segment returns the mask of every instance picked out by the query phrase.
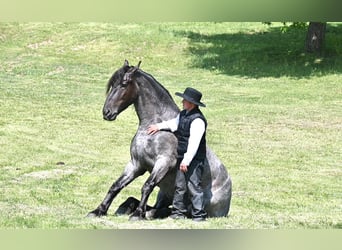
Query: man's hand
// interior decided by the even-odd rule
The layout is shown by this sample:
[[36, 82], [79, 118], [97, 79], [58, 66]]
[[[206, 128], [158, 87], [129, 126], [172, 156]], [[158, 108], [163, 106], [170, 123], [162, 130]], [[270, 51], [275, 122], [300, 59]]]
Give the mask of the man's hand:
[[186, 164], [182, 163], [180, 165], [180, 171], [184, 172], [184, 173], [188, 171], [188, 166]]
[[147, 130], [147, 133], [150, 135], [152, 135], [158, 132], [159, 130], [158, 126], [154, 124], [153, 124], [149, 126]]

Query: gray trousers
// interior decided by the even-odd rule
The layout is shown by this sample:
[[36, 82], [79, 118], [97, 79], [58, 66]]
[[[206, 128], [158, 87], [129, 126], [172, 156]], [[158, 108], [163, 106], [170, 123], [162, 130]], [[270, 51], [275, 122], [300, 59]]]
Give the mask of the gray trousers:
[[201, 217], [204, 218], [208, 215], [204, 210], [204, 198], [203, 191], [201, 185], [201, 181], [203, 170], [204, 164], [204, 160], [201, 161], [194, 159], [188, 167], [188, 171], [185, 173], [179, 170], [179, 166], [182, 159], [177, 160], [177, 171], [175, 185], [175, 190], [172, 208], [172, 214], [177, 214], [189, 216], [190, 214], [187, 207], [191, 207], [191, 218], [197, 218]]

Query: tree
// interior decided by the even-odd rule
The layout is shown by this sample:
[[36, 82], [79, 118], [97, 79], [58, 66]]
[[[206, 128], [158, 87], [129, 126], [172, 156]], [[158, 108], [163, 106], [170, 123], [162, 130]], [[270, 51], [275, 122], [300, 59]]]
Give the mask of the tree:
[[305, 48], [307, 52], [314, 52], [321, 51], [323, 47], [324, 43], [326, 28], [326, 23], [320, 22], [310, 22], [308, 28], [305, 43]]
[[[326, 23], [324, 22], [309, 22], [305, 42], [305, 51], [310, 53], [323, 51], [322, 50], [324, 45], [325, 34], [326, 30]], [[294, 28], [303, 28], [307, 27], [307, 23], [303, 22], [292, 22], [289, 26], [285, 21], [282, 28], [281, 26], [281, 31], [286, 33], [289, 29]], [[270, 22], [264, 22], [264, 23], [269, 25], [272, 23]]]

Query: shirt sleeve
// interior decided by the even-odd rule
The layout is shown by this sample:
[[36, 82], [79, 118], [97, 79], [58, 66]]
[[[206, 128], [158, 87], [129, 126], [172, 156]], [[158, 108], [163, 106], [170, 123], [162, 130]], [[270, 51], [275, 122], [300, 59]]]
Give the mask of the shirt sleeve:
[[179, 119], [179, 113], [176, 118], [166, 121], [160, 122], [162, 123], [158, 123], [155, 125], [157, 125], [159, 130], [163, 129], [167, 129], [171, 131], [172, 132], [176, 131], [178, 129]]
[[203, 120], [199, 118], [195, 118], [197, 119], [193, 120], [190, 126], [190, 135], [188, 143], [187, 151], [184, 155], [184, 157], [182, 161], [182, 163], [188, 166], [189, 166], [195, 155], [196, 154], [199, 147], [200, 142], [205, 131], [205, 124]]

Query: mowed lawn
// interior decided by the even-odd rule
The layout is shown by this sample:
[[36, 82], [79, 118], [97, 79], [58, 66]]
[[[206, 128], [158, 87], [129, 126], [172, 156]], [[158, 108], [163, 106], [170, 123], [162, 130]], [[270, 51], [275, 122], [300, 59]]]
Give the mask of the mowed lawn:
[[[304, 54], [305, 30], [291, 30], [285, 34], [280, 31], [281, 24], [265, 25], [261, 23], [202, 23], [0, 23], [0, 228], [212, 228], [216, 229], [235, 228], [342, 228], [342, 56], [342, 24], [328, 23], [324, 53]], [[114, 201], [106, 217], [89, 219], [84, 217], [101, 202], [111, 185], [119, 176], [130, 158], [129, 145], [137, 127], [138, 120], [133, 107], [130, 107], [113, 122], [103, 121], [102, 114], [106, 83], [114, 71], [123, 65], [125, 58], [133, 65], [142, 60], [141, 68], [152, 75], [169, 90], [172, 95], [188, 86], [201, 90], [207, 107], [202, 109], [208, 120], [207, 143], [224, 163], [233, 180], [233, 195], [230, 214], [225, 218], [211, 218], [204, 222], [162, 220], [130, 222], [127, 216], [114, 217], [114, 211], [129, 196], [140, 198], [140, 191], [147, 174], [134, 181], [121, 192]], [[153, 206], [158, 188], [156, 188], [149, 199], [149, 204]], [[175, 101], [180, 105], [182, 100], [176, 96]]]

